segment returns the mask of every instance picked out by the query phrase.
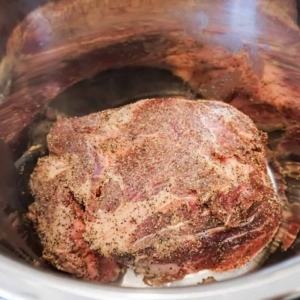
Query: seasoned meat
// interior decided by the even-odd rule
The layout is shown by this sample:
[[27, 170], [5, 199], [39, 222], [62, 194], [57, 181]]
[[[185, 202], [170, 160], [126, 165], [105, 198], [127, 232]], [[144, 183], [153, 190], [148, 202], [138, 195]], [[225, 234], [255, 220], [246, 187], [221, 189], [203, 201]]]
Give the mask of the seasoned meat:
[[[71, 253], [75, 222], [70, 229], [63, 224], [63, 220], [76, 219], [78, 211], [80, 216], [80, 243], [82, 234], [92, 250], [134, 269], [136, 273], [143, 275], [146, 283], [155, 285], [183, 278], [186, 274], [205, 269], [216, 271], [225, 271], [237, 268], [248, 262], [267, 245], [271, 242], [281, 222], [281, 206], [267, 174], [264, 148], [267, 136], [258, 130], [250, 119], [231, 106], [217, 101], [190, 101], [182, 99], [149, 99], [120, 108], [105, 111], [79, 118], [61, 120], [53, 127], [48, 136], [49, 157], [41, 159], [31, 179], [31, 186], [37, 198], [36, 224], [45, 246], [47, 259], [54, 252], [53, 243], [68, 250], [57, 255], [60, 260], [73, 264], [72, 258], [66, 254]], [[64, 233], [64, 239], [59, 238], [61, 229]]]
[[41, 159], [32, 176], [31, 184], [31, 188], [34, 194], [36, 202], [29, 207], [28, 217], [32, 220], [36, 227], [44, 249], [43, 253], [43, 257], [58, 269], [78, 276], [91, 281], [103, 282], [114, 281], [118, 276], [120, 272], [120, 266], [113, 260], [104, 258], [100, 255], [89, 248], [83, 237], [85, 226], [82, 207], [76, 202], [68, 186], [64, 184], [66, 175], [66, 171], [69, 167], [70, 159], [70, 155], [66, 154], [65, 156], [51, 156], [51, 159]]

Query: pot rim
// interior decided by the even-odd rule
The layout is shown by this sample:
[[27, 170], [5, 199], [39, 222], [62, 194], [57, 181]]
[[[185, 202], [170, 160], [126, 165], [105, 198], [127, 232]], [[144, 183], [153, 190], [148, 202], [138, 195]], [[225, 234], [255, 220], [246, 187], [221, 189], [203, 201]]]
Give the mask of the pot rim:
[[250, 299], [261, 299], [272, 298], [279, 295], [284, 295], [300, 290], [300, 285], [298, 279], [300, 276], [300, 257], [291, 258], [276, 265], [239, 277], [229, 280], [196, 286], [163, 288], [138, 288], [118, 287], [110, 285], [102, 285], [86, 282], [76, 279], [66, 277], [66, 276], [35, 268], [22, 262], [17, 261], [0, 254], [0, 273], [4, 274], [18, 284], [23, 280], [26, 284], [35, 283], [44, 288], [53, 289], [57, 292], [71, 294], [92, 299], [102, 299], [98, 297], [110, 297], [110, 299], [120, 299], [120, 295], [124, 299], [142, 299], [146, 300], [173, 299], [221, 299]]

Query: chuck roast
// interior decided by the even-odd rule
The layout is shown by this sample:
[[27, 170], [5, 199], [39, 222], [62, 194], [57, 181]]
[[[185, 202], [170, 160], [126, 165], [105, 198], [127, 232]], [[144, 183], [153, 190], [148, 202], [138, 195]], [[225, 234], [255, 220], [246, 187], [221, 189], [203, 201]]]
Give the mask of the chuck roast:
[[68, 166], [69, 161], [60, 156], [51, 156], [51, 159], [41, 159], [32, 176], [31, 184], [31, 188], [34, 192], [36, 202], [30, 206], [28, 216], [33, 222], [36, 227], [43, 246], [43, 258], [48, 261], [58, 269], [78, 276], [87, 280], [99, 282], [103, 283], [116, 280], [120, 272], [120, 267], [114, 260], [105, 258], [90, 249], [88, 245], [83, 238], [83, 234], [85, 229], [84, 218], [84, 214], [81, 206], [75, 201], [71, 191], [65, 183], [68, 175], [65, 171]]
[[119, 268], [112, 260], [134, 269], [136, 273], [142, 274], [146, 283], [155, 285], [183, 278], [186, 274], [208, 269], [219, 272], [238, 268], [250, 261], [273, 240], [282, 220], [282, 205], [277, 197], [267, 173], [265, 154], [266, 135], [257, 129], [251, 119], [228, 104], [215, 101], [193, 101], [175, 99], [152, 99], [140, 101], [123, 107], [92, 114], [84, 117], [61, 120], [53, 127], [48, 136], [49, 156], [40, 159], [31, 179], [31, 187], [36, 200], [30, 209], [31, 215], [44, 246], [44, 257], [61, 269], [89, 279], [95, 278], [97, 270], [101, 279], [110, 280], [116, 278]]

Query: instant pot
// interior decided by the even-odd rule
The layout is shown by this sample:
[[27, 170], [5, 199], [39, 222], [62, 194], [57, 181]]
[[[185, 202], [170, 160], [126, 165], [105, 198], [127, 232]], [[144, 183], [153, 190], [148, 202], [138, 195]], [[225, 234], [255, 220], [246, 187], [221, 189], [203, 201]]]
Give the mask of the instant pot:
[[[0, 0], [0, 11], [0, 216], [0, 298], [8, 299], [147, 299], [151, 300], [222, 299], [300, 299], [300, 241], [297, 237], [287, 251], [275, 250], [258, 270], [216, 277], [218, 282], [201, 283], [192, 276], [181, 283], [162, 287], [146, 287], [130, 271], [116, 282], [103, 285], [82, 281], [62, 272], [55, 270], [41, 259], [42, 248], [36, 233], [26, 216], [27, 208], [33, 201], [28, 185], [29, 178], [39, 157], [47, 155], [46, 136], [53, 124], [61, 118], [86, 115], [90, 113], [121, 106], [141, 99], [157, 97], [182, 97], [193, 100], [212, 99], [227, 102], [248, 115], [260, 129], [268, 134], [268, 146], [273, 152], [284, 180], [284, 187], [274, 185], [279, 195], [287, 198], [292, 208], [296, 224], [300, 218], [300, 119], [300, 1], [291, 0], [30, 0]], [[245, 75], [233, 67], [242, 65], [250, 71]], [[211, 275], [203, 272], [199, 278]], [[271, 172], [269, 176], [276, 179], [276, 175]]]

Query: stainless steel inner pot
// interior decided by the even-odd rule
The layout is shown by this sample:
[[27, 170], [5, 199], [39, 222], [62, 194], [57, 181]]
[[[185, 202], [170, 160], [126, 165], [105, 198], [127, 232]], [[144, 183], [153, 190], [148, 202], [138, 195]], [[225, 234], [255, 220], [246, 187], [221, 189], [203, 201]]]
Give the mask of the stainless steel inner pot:
[[[217, 282], [199, 285], [195, 280], [176, 286], [157, 288], [142, 287], [132, 274], [112, 284], [98, 285], [81, 281], [34, 260], [41, 255], [41, 245], [31, 225], [23, 216], [33, 199], [28, 188], [28, 180], [38, 158], [47, 154], [46, 136], [53, 123], [61, 117], [80, 116], [133, 102], [143, 98], [160, 97], [183, 97], [194, 100], [213, 99], [228, 102], [250, 116], [261, 130], [266, 131], [269, 137], [269, 147], [275, 152], [285, 178], [285, 195], [296, 210], [300, 199], [300, 58], [300, 29], [298, 21], [299, 1], [287, 0], [214, 0], [174, 1], [142, 0], [64, 0], [50, 1], [44, 0], [4, 1], [0, 2], [0, 137], [4, 144], [0, 148], [0, 202], [1, 206], [0, 281], [0, 297], [9, 299], [136, 299], [294, 299], [300, 291], [298, 279], [300, 275], [300, 245], [298, 237], [287, 252], [275, 251], [259, 270], [234, 278], [224, 276]], [[233, 58], [251, 68], [254, 75], [270, 89], [271, 97], [262, 91], [262, 98], [257, 97], [251, 80], [242, 81], [242, 74], [223, 68], [221, 62]], [[210, 52], [204, 51], [208, 47], [215, 61], [208, 67], [206, 59]], [[223, 74], [219, 77], [206, 75], [213, 69]], [[26, 243], [27, 249], [19, 249], [19, 238]], [[246, 99], [241, 106], [236, 99], [242, 95]], [[18, 233], [6, 231], [11, 224]]]

